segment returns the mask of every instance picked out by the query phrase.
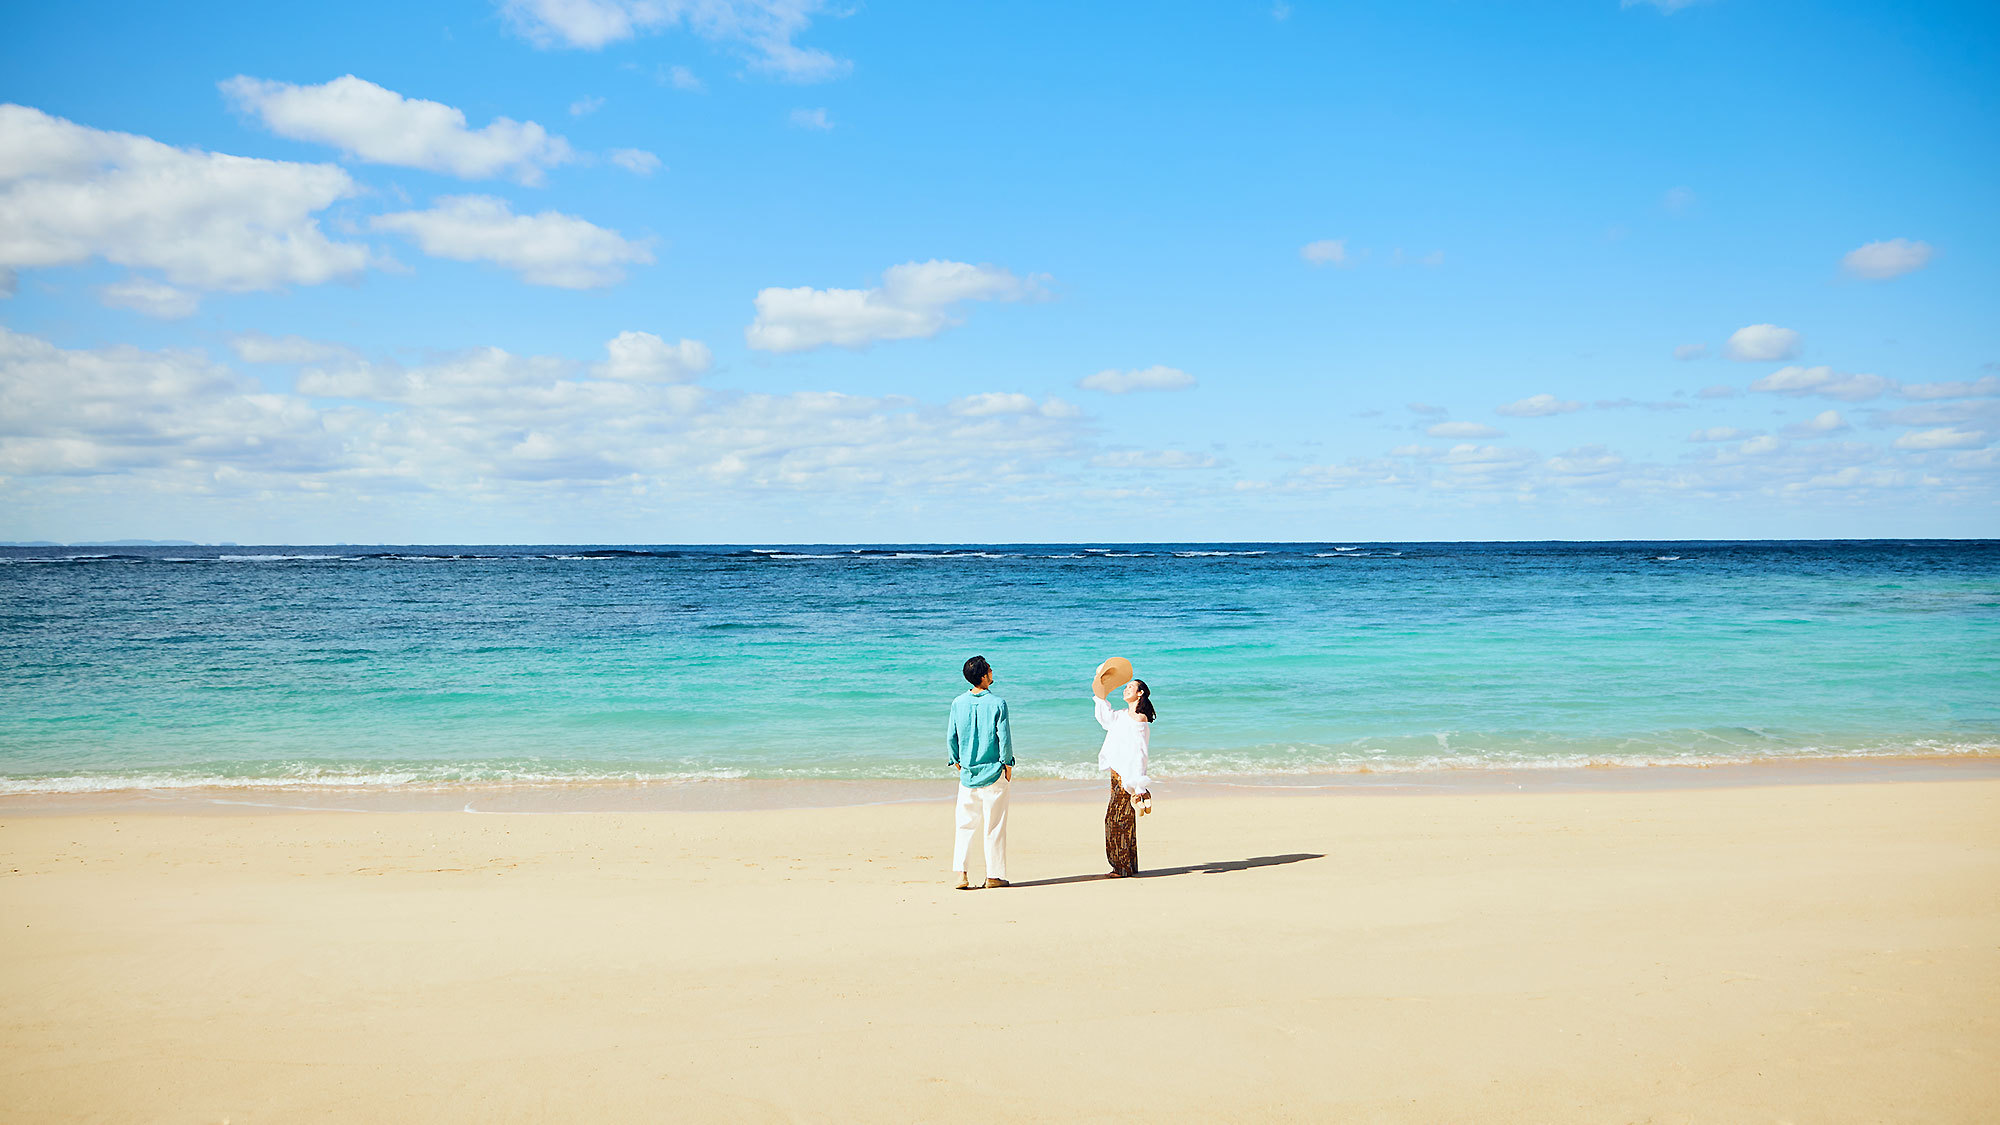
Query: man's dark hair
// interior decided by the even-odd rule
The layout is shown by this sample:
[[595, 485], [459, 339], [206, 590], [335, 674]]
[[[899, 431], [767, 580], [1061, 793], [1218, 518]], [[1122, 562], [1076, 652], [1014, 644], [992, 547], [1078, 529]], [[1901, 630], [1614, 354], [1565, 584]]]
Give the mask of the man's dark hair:
[[963, 674], [967, 682], [975, 687], [991, 672], [991, 666], [983, 656], [975, 655], [964, 662], [963, 669]]

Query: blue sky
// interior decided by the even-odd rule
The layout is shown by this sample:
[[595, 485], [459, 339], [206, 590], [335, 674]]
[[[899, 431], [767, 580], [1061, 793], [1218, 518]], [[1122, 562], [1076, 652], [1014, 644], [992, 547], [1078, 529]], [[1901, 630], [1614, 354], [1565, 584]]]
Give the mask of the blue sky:
[[1988, 5], [1769, 2], [1477, 4], [817, 4], [809, 0], [484, 0], [447, 5], [16, 5], [0, 41], [0, 239], [0, 539], [176, 538], [252, 542], [693, 542], [1990, 536], [2000, 529], [2000, 207], [2000, 16]]

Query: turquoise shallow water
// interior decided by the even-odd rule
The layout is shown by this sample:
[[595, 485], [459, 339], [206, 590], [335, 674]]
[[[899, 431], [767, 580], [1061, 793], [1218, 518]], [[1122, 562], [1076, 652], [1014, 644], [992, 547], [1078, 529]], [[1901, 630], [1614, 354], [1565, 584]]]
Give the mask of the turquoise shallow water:
[[940, 777], [943, 719], [966, 655], [985, 653], [1010, 704], [1024, 774], [1091, 777], [1099, 733], [1090, 716], [1086, 678], [1104, 655], [1128, 655], [1156, 692], [1155, 771], [1165, 777], [1499, 766], [1649, 765], [1807, 757], [2000, 752], [2000, 542], [1223, 545], [590, 549], [571, 547], [0, 549], [0, 793], [208, 784], [401, 786], [474, 782], [721, 777]]

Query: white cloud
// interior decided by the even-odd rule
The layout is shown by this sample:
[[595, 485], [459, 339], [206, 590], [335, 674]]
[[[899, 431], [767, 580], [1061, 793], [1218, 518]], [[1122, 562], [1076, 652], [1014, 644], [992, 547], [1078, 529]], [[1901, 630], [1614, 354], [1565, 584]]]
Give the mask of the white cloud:
[[669, 85], [678, 90], [690, 92], [701, 92], [706, 88], [701, 79], [685, 66], [675, 65], [664, 69], [659, 73], [662, 84]]
[[2000, 397], [2000, 376], [1989, 375], [1974, 381], [1939, 382], [1903, 385], [1897, 389], [1903, 397], [1918, 400], [1931, 400], [1978, 397]]
[[1181, 450], [1165, 450], [1153, 451], [1131, 450], [1101, 454], [1092, 458], [1091, 463], [1096, 467], [1168, 470], [1199, 469], [1216, 467], [1219, 463], [1215, 457]]
[[1708, 349], [1705, 343], [1677, 345], [1673, 350], [1673, 358], [1682, 361], [1689, 361], [1696, 360], [1706, 357]]
[[593, 113], [605, 104], [606, 99], [600, 96], [586, 96], [571, 103], [569, 107], [569, 113], [573, 116], [583, 116]]
[[193, 315], [198, 310], [200, 299], [197, 294], [141, 277], [132, 277], [127, 280], [102, 286], [98, 291], [101, 302], [108, 306], [124, 308], [162, 319], [178, 319]]
[[650, 176], [661, 167], [662, 162], [655, 154], [642, 150], [626, 148], [613, 150], [609, 153], [609, 159], [618, 166], [639, 176]]
[[1485, 438], [1503, 436], [1501, 431], [1483, 424], [1470, 422], [1444, 422], [1429, 426], [1425, 431], [1431, 437], [1462, 439]]
[[537, 124], [500, 117], [479, 131], [468, 129], [464, 112], [454, 107], [402, 95], [350, 74], [314, 87], [240, 76], [219, 83], [219, 88], [240, 110], [257, 115], [270, 130], [288, 138], [330, 145], [366, 162], [430, 170], [469, 180], [508, 175], [526, 184], [540, 184], [544, 170], [575, 159], [569, 144]]
[[1769, 324], [1757, 324], [1741, 328], [1731, 335], [1726, 346], [1729, 358], [1740, 361], [1781, 361], [1798, 355], [1801, 343], [1800, 335], [1796, 331]]
[[1784, 442], [1777, 437], [1766, 435], [1746, 440], [1738, 446], [1738, 452], [1748, 456], [1759, 456], [1775, 452], [1784, 447]]
[[1049, 480], [1048, 463], [1086, 460], [1074, 411], [1051, 399], [1033, 409], [969, 415], [911, 399], [812, 392], [747, 396], [682, 384], [592, 377], [609, 366], [480, 348], [443, 356], [420, 367], [360, 363], [299, 373], [296, 394], [272, 393], [195, 353], [119, 348], [71, 351], [0, 328], [0, 473], [9, 476], [10, 498], [49, 501], [95, 476], [101, 496], [235, 494], [235, 510], [288, 510], [304, 495], [366, 505], [368, 495], [432, 496], [453, 505], [573, 506], [599, 495], [615, 513], [649, 491], [684, 513], [689, 505], [739, 506], [745, 497], [774, 492], [874, 505], [893, 492], [908, 497], [1004, 494], [1024, 481]]
[[1687, 441], [1701, 443], [1734, 441], [1755, 436], [1751, 431], [1746, 431], [1735, 427], [1719, 426], [1696, 429], [1688, 435]]
[[394, 231], [409, 236], [430, 256], [460, 261], [489, 261], [517, 272], [527, 283], [573, 289], [604, 287], [622, 280], [626, 264], [653, 262], [652, 252], [643, 244], [627, 240], [617, 233], [570, 215], [548, 210], [532, 216], [513, 214], [504, 201], [487, 195], [438, 198], [433, 209], [378, 215], [371, 220], [372, 229]]
[[1122, 394], [1143, 391], [1171, 391], [1188, 389], [1197, 385], [1196, 380], [1183, 370], [1156, 364], [1148, 368], [1128, 370], [1106, 369], [1082, 378], [1077, 385], [1082, 388], [1112, 394]]
[[1986, 445], [1989, 440], [1985, 433], [1977, 431], [1964, 431], [1952, 428], [1941, 428], [1924, 431], [1914, 431], [1898, 437], [1894, 444], [1896, 448], [1921, 451], [1976, 448]]
[[1695, 192], [1685, 186], [1677, 186], [1667, 190], [1662, 197], [1661, 204], [1663, 209], [1671, 215], [1683, 215], [1691, 211], [1696, 202]]
[[20, 105], [0, 105], [0, 271], [73, 264], [99, 259], [128, 267], [158, 269], [172, 285], [203, 290], [268, 290], [291, 284], [317, 284], [359, 272], [370, 262], [366, 247], [328, 240], [315, 216], [358, 190], [349, 174], [336, 166], [253, 159], [171, 147], [141, 136], [95, 130]]
[[344, 345], [310, 339], [295, 335], [273, 337], [259, 333], [244, 333], [230, 338], [230, 347], [241, 361], [260, 364], [288, 364], [317, 363], [338, 360], [358, 360], [358, 354]]
[[1823, 436], [1851, 428], [1845, 419], [1836, 410], [1826, 410], [1807, 420], [1787, 426], [1783, 431], [1787, 436], [1806, 438]]
[[960, 417], [971, 418], [1033, 414], [1048, 418], [1072, 418], [1081, 414], [1072, 404], [1053, 396], [1040, 402], [1026, 394], [1007, 392], [988, 392], [965, 396], [951, 401], [947, 406], [949, 412]]
[[1706, 400], [1737, 397], [1738, 391], [1732, 385], [1718, 384], [1704, 387], [1697, 392], [1697, 397]]
[[1572, 486], [1586, 486], [1603, 482], [1609, 476], [1626, 467], [1627, 461], [1623, 456], [1599, 443], [1570, 449], [1546, 461], [1546, 467], [1565, 484]]
[[62, 350], [42, 339], [0, 328], [0, 476], [81, 476], [173, 467], [198, 460], [208, 476], [221, 467], [261, 462], [292, 470], [324, 468], [338, 451], [315, 412], [295, 397], [269, 393], [195, 352], [142, 350], [124, 345], [92, 352]]
[[1757, 380], [1751, 384], [1751, 391], [1783, 394], [1794, 397], [1818, 395], [1851, 402], [1864, 401], [1878, 396], [1894, 387], [1893, 381], [1878, 375], [1841, 373], [1827, 366], [1803, 367], [1792, 365]]
[[1406, 408], [1412, 412], [1422, 416], [1431, 417], [1440, 417], [1449, 413], [1448, 409], [1442, 406], [1419, 402], [1406, 403]]
[[789, 122], [794, 127], [825, 131], [835, 127], [824, 107], [811, 109], [797, 108], [792, 110], [789, 115]]
[[1300, 256], [1309, 263], [1316, 266], [1330, 265], [1343, 266], [1348, 265], [1348, 255], [1345, 245], [1345, 240], [1339, 239], [1313, 241], [1304, 245], [1300, 251]]
[[1541, 393], [1496, 408], [1495, 412], [1504, 416], [1529, 418], [1542, 417], [1574, 412], [1582, 409], [1583, 403], [1574, 401], [1561, 400], [1550, 394]]
[[594, 49], [641, 34], [683, 26], [705, 40], [737, 47], [748, 55], [753, 68], [789, 81], [806, 82], [825, 80], [846, 73], [852, 65], [819, 49], [799, 47], [792, 41], [808, 28], [814, 15], [824, 6], [821, 0], [500, 0], [501, 10], [515, 30], [537, 46]]
[[609, 361], [594, 368], [596, 374], [606, 379], [636, 382], [686, 382], [695, 379], [712, 365], [711, 349], [699, 341], [683, 339], [676, 344], [668, 344], [660, 336], [640, 331], [624, 331], [607, 343]]
[[1842, 267], [1849, 275], [1872, 280], [1889, 280], [1924, 268], [1933, 256], [1933, 248], [1927, 243], [1897, 238], [1869, 243], [1848, 252], [1842, 259]]
[[859, 349], [877, 341], [933, 337], [953, 323], [948, 307], [967, 300], [1018, 301], [1042, 295], [1041, 277], [1021, 278], [999, 267], [940, 260], [904, 263], [884, 271], [881, 287], [867, 289], [764, 288], [755, 297], [756, 318], [745, 330], [747, 344], [758, 351], [795, 352], [829, 345]]

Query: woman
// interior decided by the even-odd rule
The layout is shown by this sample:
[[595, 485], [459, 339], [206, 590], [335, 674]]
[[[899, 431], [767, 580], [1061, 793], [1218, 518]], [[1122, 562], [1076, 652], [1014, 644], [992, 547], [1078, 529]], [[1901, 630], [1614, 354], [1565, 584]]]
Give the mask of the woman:
[[1092, 684], [1096, 719], [1107, 732], [1100, 752], [1099, 769], [1110, 769], [1111, 789], [1105, 822], [1105, 843], [1111, 878], [1132, 876], [1138, 872], [1136, 816], [1150, 810], [1148, 759], [1150, 724], [1157, 715], [1144, 680], [1132, 679], [1124, 685], [1125, 710], [1114, 711], [1104, 697], [1109, 687], [1101, 677]]

